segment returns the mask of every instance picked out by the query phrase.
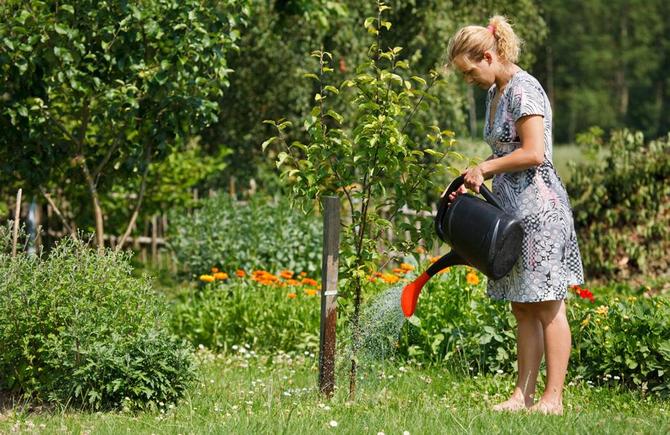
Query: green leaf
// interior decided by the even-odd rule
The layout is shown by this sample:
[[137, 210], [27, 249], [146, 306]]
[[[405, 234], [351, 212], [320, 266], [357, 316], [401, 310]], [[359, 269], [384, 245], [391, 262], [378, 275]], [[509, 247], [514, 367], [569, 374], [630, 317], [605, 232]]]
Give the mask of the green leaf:
[[289, 157], [288, 153], [284, 152], [280, 152], [278, 155], [277, 163], [276, 164], [277, 168], [281, 167], [282, 165]]
[[331, 109], [327, 111], [327, 115], [331, 117], [336, 120], [339, 124], [342, 124], [343, 122], [343, 116], [334, 111], [334, 110]]
[[445, 154], [434, 150], [432, 149], [425, 149], [423, 150], [425, 153], [437, 158], [441, 158], [444, 157]]
[[262, 151], [266, 151], [264, 150], [268, 147], [267, 146], [274, 142], [277, 138], [278, 137], [272, 137], [262, 143]]

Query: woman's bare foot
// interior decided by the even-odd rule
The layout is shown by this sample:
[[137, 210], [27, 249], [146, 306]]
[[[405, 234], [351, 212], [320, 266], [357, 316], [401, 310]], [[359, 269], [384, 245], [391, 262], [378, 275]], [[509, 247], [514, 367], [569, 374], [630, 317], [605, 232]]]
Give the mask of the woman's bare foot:
[[493, 406], [491, 410], [498, 412], [515, 412], [524, 410], [532, 406], [533, 402], [532, 398], [525, 399], [522, 395], [514, 394], [509, 399], [499, 404]]
[[540, 400], [538, 403], [530, 407], [528, 411], [539, 413], [546, 415], [563, 415], [563, 407], [561, 401], [552, 401], [552, 402]]

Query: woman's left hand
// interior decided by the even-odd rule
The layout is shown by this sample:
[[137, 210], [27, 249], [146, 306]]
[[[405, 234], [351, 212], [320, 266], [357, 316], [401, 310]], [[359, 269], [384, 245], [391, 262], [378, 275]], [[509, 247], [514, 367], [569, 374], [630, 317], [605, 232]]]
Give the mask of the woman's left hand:
[[464, 175], [464, 185], [469, 189], [475, 192], [479, 193], [479, 188], [483, 183], [485, 178], [480, 164], [476, 166], [468, 169], [461, 174]]

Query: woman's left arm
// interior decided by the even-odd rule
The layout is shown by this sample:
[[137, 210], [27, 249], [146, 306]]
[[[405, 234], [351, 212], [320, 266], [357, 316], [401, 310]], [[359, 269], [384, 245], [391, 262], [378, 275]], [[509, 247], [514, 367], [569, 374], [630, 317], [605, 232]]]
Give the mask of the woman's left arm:
[[497, 174], [507, 172], [516, 172], [540, 165], [544, 162], [544, 128], [543, 117], [539, 115], [532, 115], [519, 118], [515, 124], [516, 130], [521, 142], [521, 146], [519, 148], [505, 156], [485, 161], [474, 167], [464, 172], [464, 183], [467, 188], [479, 192], [479, 187], [485, 180]]

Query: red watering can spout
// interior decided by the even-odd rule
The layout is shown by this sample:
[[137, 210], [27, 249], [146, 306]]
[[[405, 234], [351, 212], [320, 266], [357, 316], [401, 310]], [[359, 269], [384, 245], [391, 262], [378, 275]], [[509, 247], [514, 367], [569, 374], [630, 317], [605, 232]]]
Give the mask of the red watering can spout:
[[423, 287], [430, 277], [426, 271], [414, 281], [404, 287], [401, 296], [401, 306], [405, 317], [411, 317], [415, 310], [419, 295]]
[[400, 304], [403, 312], [406, 317], [411, 317], [415, 310], [420, 292], [425, 284], [429, 279], [440, 271], [450, 266], [461, 264], [467, 264], [462, 258], [452, 251], [451, 251], [439, 259], [434, 263], [422, 274], [409, 284], [402, 289]]

